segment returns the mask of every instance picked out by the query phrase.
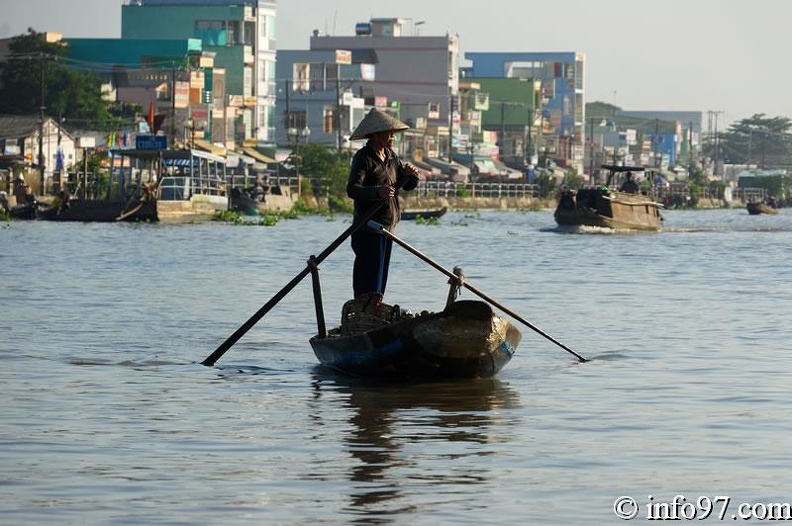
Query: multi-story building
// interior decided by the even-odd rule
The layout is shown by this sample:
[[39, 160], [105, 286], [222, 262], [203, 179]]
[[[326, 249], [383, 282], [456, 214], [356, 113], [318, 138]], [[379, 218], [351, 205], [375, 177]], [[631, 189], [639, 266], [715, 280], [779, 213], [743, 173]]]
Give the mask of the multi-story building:
[[365, 115], [364, 100], [349, 87], [350, 82], [363, 87], [374, 80], [374, 65], [354, 61], [352, 52], [348, 50], [278, 50], [276, 74], [281, 81], [279, 86], [275, 112], [277, 125], [274, 134], [275, 144], [294, 146], [296, 142], [308, 140], [313, 143], [335, 146], [338, 150], [350, 148], [349, 138], [355, 126]]
[[[487, 100], [486, 106], [468, 122], [480, 121], [479, 129], [490, 133], [496, 138], [497, 146], [495, 153], [500, 160], [513, 167], [522, 170], [530, 164], [535, 164], [539, 146], [538, 140], [540, 119], [540, 82], [516, 78], [467, 78], [459, 85], [474, 84], [478, 89], [469, 93], [463, 99], [462, 107], [472, 107], [469, 101], [479, 99]], [[487, 134], [476, 134], [472, 127], [468, 138], [463, 134], [462, 139], [467, 139], [467, 149], [471, 152], [486, 154], [495, 145], [486, 141]]]
[[450, 156], [450, 145], [460, 133], [458, 89], [459, 77], [459, 39], [456, 35], [428, 36], [411, 34], [410, 20], [401, 18], [374, 18], [356, 25], [354, 36], [328, 36], [315, 33], [310, 39], [310, 51], [348, 49], [353, 55], [353, 62], [371, 64], [377, 69], [375, 82], [344, 78], [340, 80], [342, 90], [349, 90], [363, 97], [367, 105], [388, 108], [413, 129], [402, 138], [407, 144], [402, 146], [407, 152], [420, 148], [429, 157]]
[[701, 144], [703, 113], [699, 111], [619, 111], [614, 118], [618, 124], [626, 124], [639, 130], [648, 139], [648, 151], [655, 157], [645, 161], [653, 166], [661, 164], [665, 166], [690, 165], [698, 156]]
[[[168, 137], [168, 144], [172, 145], [186, 139], [188, 123], [203, 122], [199, 127], [202, 137], [210, 139], [215, 131], [217, 142], [222, 142], [222, 127], [212, 128], [206, 105], [201, 102], [207, 91], [212, 91], [212, 82], [216, 85], [222, 80], [222, 71], [214, 72], [211, 55], [203, 53], [200, 39], [168, 40], [109, 39], [99, 38], [73, 38], [64, 40], [67, 44], [65, 54], [73, 62], [93, 69], [107, 83], [112, 101], [120, 105], [138, 106], [143, 114], [148, 112], [157, 115], [160, 131]], [[220, 116], [224, 109], [218, 105], [215, 113]]]
[[540, 128], [541, 132], [538, 142], [545, 151], [552, 150], [560, 164], [576, 168], [582, 173], [583, 167], [585, 136], [585, 101], [584, 78], [585, 54], [578, 52], [466, 52], [464, 57], [471, 62], [471, 66], [463, 68], [462, 75], [464, 79], [473, 78], [480, 82], [485, 78], [513, 78], [541, 82]]
[[[224, 71], [224, 99], [215, 103], [210, 94], [206, 105], [213, 127], [225, 127], [229, 119], [232, 125], [233, 143], [250, 145], [269, 141], [275, 130], [274, 114], [276, 95], [275, 64], [276, 55], [274, 30], [277, 4], [275, 0], [130, 0], [122, 8], [122, 39], [177, 39], [196, 38], [201, 40], [204, 52], [214, 53], [214, 66]], [[223, 114], [217, 115], [213, 107], [224, 107]]]

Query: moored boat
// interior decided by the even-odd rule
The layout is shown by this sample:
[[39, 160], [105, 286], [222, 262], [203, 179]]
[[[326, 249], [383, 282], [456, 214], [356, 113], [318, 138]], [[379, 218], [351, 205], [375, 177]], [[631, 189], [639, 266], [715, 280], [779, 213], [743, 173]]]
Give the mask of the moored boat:
[[10, 205], [6, 191], [0, 191], [0, 209], [6, 213], [10, 219], [35, 219], [36, 215], [36, 209], [38, 204], [35, 198], [31, 195], [27, 196], [26, 200], [23, 204]]
[[77, 199], [71, 198], [65, 194], [47, 206], [41, 206], [36, 209], [36, 219], [55, 221], [92, 222], [112, 222], [121, 221], [132, 222], [136, 221], [151, 222], [158, 222], [157, 205], [157, 200], [145, 196], [128, 199]]
[[293, 202], [290, 190], [288, 186], [269, 186], [258, 188], [243, 188], [233, 187], [230, 194], [230, 209], [246, 215], [257, 215], [266, 214], [274, 212], [287, 212], [293, 208]]
[[406, 209], [401, 211], [401, 220], [415, 220], [419, 218], [425, 219], [441, 218], [447, 211], [447, 207], [441, 207], [443, 208], [423, 209]]
[[554, 216], [556, 223], [561, 226], [588, 226], [615, 229], [624, 229], [650, 231], [660, 231], [663, 219], [661, 212], [663, 206], [649, 194], [612, 190], [609, 185], [616, 183], [615, 175], [643, 171], [643, 167], [603, 165], [610, 173], [607, 186], [587, 187], [576, 190], [567, 188], [561, 190]]

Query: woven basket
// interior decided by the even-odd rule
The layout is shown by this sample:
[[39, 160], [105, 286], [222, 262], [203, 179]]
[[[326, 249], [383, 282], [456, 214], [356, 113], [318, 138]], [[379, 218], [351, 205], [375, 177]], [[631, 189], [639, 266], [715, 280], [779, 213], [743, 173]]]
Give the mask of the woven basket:
[[401, 310], [397, 304], [393, 306], [382, 303], [378, 305], [368, 297], [361, 300], [355, 299], [347, 301], [342, 308], [342, 314], [340, 330], [342, 335], [346, 335], [363, 332], [401, 320], [408, 315]]

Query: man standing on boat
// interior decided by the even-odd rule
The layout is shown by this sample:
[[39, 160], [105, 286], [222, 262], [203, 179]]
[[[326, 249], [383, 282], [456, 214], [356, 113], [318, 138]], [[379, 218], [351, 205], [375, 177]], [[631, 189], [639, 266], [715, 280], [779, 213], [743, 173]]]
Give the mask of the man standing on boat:
[[640, 188], [637, 182], [633, 180], [633, 175], [631, 172], [627, 172], [625, 176], [625, 180], [618, 191], [635, 194], [639, 193]]
[[[380, 206], [371, 219], [393, 232], [400, 218], [399, 189], [410, 191], [418, 185], [419, 177], [417, 169], [409, 163], [403, 163], [396, 155], [392, 148], [395, 134], [410, 129], [406, 124], [383, 111], [373, 108], [358, 125], [350, 138], [354, 140], [367, 138], [366, 144], [356, 152], [352, 160], [347, 189], [348, 196], [354, 200], [354, 218], [365, 216], [374, 207]], [[353, 288], [355, 300], [364, 308], [370, 305], [377, 311], [382, 301], [386, 286], [393, 241], [388, 237], [364, 227], [351, 234], [351, 243], [355, 256], [353, 271]]]

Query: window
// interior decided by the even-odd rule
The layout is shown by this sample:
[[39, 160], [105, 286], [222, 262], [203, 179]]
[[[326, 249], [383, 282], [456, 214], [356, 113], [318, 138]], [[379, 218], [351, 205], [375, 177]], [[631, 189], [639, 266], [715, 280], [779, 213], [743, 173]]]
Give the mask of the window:
[[196, 20], [194, 24], [194, 37], [200, 39], [204, 45], [211, 46], [224, 46], [228, 44], [228, 36], [224, 21], [214, 20]]
[[324, 113], [324, 133], [332, 133], [336, 131], [335, 123], [336, 117], [336, 111], [332, 108], [325, 108]]
[[300, 91], [304, 92], [309, 90], [309, 84], [310, 64], [299, 64], [295, 63], [293, 67], [293, 82], [292, 91]]
[[291, 110], [290, 114], [290, 118], [291, 124], [286, 128], [295, 128], [299, 133], [299, 130], [303, 130], [307, 125], [307, 119], [305, 110]]

